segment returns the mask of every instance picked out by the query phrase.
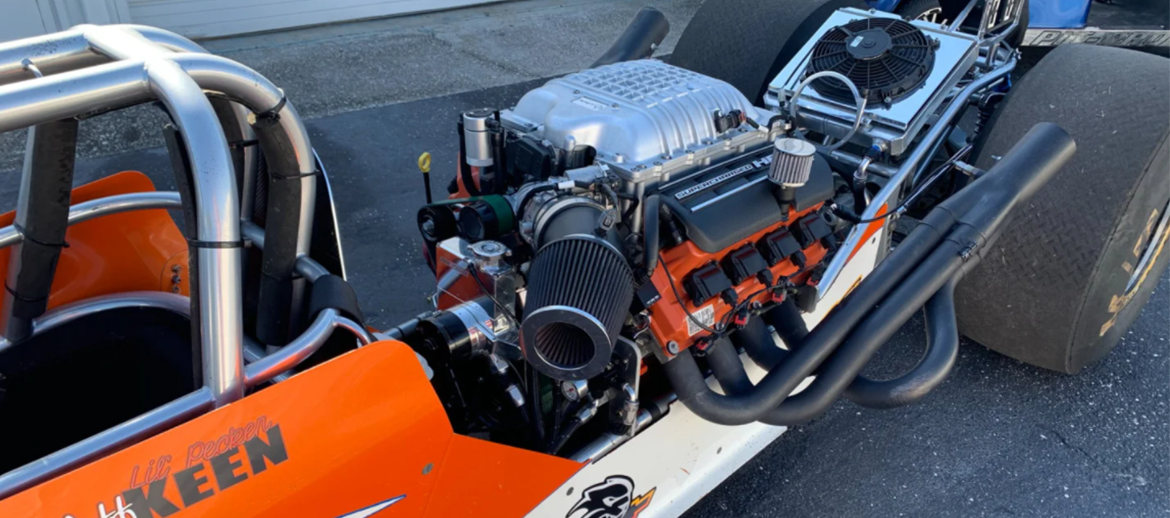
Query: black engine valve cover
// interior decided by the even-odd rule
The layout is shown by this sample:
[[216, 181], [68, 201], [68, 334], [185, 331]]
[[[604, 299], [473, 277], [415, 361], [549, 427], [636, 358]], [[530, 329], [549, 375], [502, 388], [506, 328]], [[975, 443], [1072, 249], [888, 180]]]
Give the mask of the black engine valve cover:
[[[772, 145], [713, 166], [667, 184], [659, 191], [674, 214], [682, 223], [688, 238], [703, 252], [716, 253], [783, 219], [783, 213], [772, 192], [773, 186], [767, 176], [772, 157]], [[815, 158], [808, 182], [795, 190], [794, 209], [801, 212], [833, 197], [832, 172], [826, 160], [818, 154]]]

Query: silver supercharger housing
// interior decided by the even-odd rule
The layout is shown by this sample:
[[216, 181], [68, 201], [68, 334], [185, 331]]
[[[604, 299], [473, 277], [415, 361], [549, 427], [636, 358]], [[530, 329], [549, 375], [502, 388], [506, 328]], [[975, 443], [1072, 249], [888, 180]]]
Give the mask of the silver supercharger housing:
[[[909, 22], [937, 43], [932, 69], [920, 87], [888, 105], [872, 104], [867, 105], [859, 128], [851, 140], [866, 149], [875, 143], [896, 157], [910, 149], [915, 138], [974, 65], [979, 57], [978, 38], [973, 35], [947, 30], [945, 25], [919, 20]], [[897, 14], [848, 8], [834, 12], [771, 82], [765, 95], [765, 105], [788, 116], [793, 95], [806, 76], [813, 49], [828, 31], [856, 20], [875, 18], [901, 19]], [[858, 107], [830, 99], [810, 87], [802, 89], [796, 102], [798, 110], [796, 125], [830, 137], [841, 138], [849, 133], [856, 119]]]
[[[772, 128], [769, 124], [777, 114], [766, 109], [754, 107], [744, 95], [728, 83], [655, 60], [649, 59], [612, 64], [554, 79], [524, 95], [514, 108], [500, 112], [500, 118], [506, 128], [544, 141], [547, 145], [568, 150], [587, 145], [596, 149], [595, 162], [622, 181], [625, 193], [636, 195], [678, 175], [694, 171], [718, 161], [771, 143], [782, 130]], [[752, 121], [721, 133], [716, 128], [715, 117], [737, 111]]]

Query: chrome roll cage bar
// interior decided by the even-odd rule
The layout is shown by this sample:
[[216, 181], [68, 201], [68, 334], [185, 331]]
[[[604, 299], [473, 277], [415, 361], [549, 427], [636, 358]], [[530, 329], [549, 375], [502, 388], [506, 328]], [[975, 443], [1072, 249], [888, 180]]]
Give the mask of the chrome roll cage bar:
[[[264, 247], [265, 230], [251, 222], [253, 190], [259, 167], [256, 147], [246, 147], [234, 156], [226, 134], [254, 138], [253, 124], [261, 117], [273, 125], [283, 162], [296, 168], [286, 178], [299, 183], [299, 219], [296, 224], [295, 272], [310, 282], [330, 272], [308, 256], [317, 194], [317, 162], [304, 124], [281, 90], [253, 69], [210, 53], [190, 40], [161, 29], [134, 25], [97, 26], [82, 25], [60, 33], [0, 44], [0, 132], [31, 128], [21, 189], [28, 185], [37, 126], [154, 101], [161, 102], [179, 133], [179, 144], [189, 159], [190, 195], [171, 192], [122, 194], [70, 206], [67, 223], [71, 225], [105, 215], [136, 210], [193, 208], [194, 228], [186, 228], [199, 277], [191, 298], [163, 292], [139, 292], [101, 296], [53, 309], [25, 324], [25, 332], [0, 338], [0, 351], [29, 336], [54, 328], [88, 314], [123, 307], [154, 307], [188, 315], [196, 311], [202, 361], [202, 387], [186, 396], [0, 476], [0, 500], [194, 417], [242, 398], [247, 388], [268, 381], [276, 381], [323, 345], [336, 328], [347, 329], [364, 345], [375, 339], [363, 326], [332, 309], [322, 310], [304, 332], [270, 355], [243, 332], [243, 246]], [[20, 246], [26, 239], [18, 225], [0, 228], [0, 248]], [[243, 191], [237, 188], [237, 170]], [[15, 260], [9, 269], [21, 268]]]

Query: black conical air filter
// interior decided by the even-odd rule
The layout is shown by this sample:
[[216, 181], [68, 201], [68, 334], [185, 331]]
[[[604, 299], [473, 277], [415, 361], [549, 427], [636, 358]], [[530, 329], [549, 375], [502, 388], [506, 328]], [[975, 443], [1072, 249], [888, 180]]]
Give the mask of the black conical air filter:
[[[932, 69], [936, 44], [915, 26], [902, 20], [889, 18], [867, 18], [832, 28], [814, 45], [806, 75], [824, 71], [834, 71], [848, 77], [870, 104], [892, 102], [921, 86]], [[819, 78], [811, 84], [820, 95], [851, 105], [855, 103], [852, 93], [840, 80], [833, 78]]]
[[526, 360], [540, 372], [557, 379], [586, 379], [600, 374], [608, 363], [633, 298], [633, 279], [631, 269], [622, 255], [609, 243], [599, 238], [577, 234], [553, 241], [542, 247], [534, 257], [528, 276], [529, 283], [525, 305], [525, 314], [521, 327], [521, 347]]

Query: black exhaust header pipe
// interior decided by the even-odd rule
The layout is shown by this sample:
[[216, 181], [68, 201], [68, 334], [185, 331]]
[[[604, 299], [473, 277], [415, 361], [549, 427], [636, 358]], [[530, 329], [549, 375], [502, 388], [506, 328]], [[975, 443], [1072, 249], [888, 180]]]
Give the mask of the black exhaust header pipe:
[[667, 19], [660, 11], [651, 7], [644, 7], [636, 14], [634, 18], [608, 51], [599, 58], [591, 67], [596, 67], [621, 62], [647, 58], [651, 56], [654, 50], [664, 40], [670, 29]]
[[[1073, 154], [1076, 146], [1071, 137], [1054, 124], [1042, 123], [1032, 128], [992, 169], [961, 192], [936, 207], [904, 241], [796, 347], [782, 358], [758, 384], [745, 391], [737, 372], [729, 372], [724, 363], [716, 372], [724, 386], [740, 388], [725, 395], [711, 391], [688, 348], [663, 366], [681, 402], [695, 414], [719, 424], [736, 425], [759, 421], [776, 425], [800, 424], [818, 416], [854, 382], [865, 363], [919, 308], [941, 291], [942, 296], [950, 296], [949, 286], [979, 261], [1014, 208], [1037, 191]], [[892, 398], [918, 399], [923, 393], [904, 383], [875, 387], [855, 386], [853, 395], [874, 406], [899, 405]], [[937, 385], [938, 377], [927, 375], [929, 369], [948, 369], [950, 362], [940, 359], [912, 372], [924, 383]], [[789, 397], [804, 379], [819, 368], [816, 380], [797, 396]], [[949, 310], [944, 305], [934, 309], [943, 313]]]

